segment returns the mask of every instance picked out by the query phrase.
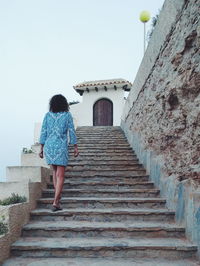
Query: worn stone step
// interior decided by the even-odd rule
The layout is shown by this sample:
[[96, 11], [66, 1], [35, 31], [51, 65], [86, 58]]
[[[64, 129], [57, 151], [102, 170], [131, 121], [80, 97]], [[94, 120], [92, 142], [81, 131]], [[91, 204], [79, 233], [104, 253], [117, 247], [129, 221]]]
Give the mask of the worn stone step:
[[96, 170], [98, 169], [102, 169], [106, 170], [106, 169], [110, 170], [123, 169], [135, 170], [134, 169], [142, 168], [143, 166], [143, 165], [139, 163], [135, 163], [129, 164], [128, 163], [124, 164], [116, 164], [118, 163], [112, 164], [107, 163], [101, 164], [100, 162], [98, 163], [94, 163], [94, 162], [90, 164], [91, 163], [87, 164], [79, 163], [78, 162], [75, 164], [69, 163], [67, 167], [67, 168], [72, 170], [76, 170], [80, 168], [82, 170], [88, 170], [92, 169], [92, 168]]
[[124, 132], [120, 130], [119, 132], [119, 130], [109, 131], [106, 132], [105, 130], [92, 131], [86, 130], [88, 131], [82, 131], [76, 130], [77, 137], [78, 136], [83, 135], [88, 136], [86, 135], [90, 136], [88, 135], [97, 136], [95, 135], [101, 136], [105, 136], [109, 135], [114, 136], [124, 136]]
[[199, 266], [199, 264], [196, 260], [192, 259], [179, 259], [175, 258], [173, 261], [170, 257], [166, 259], [158, 258], [127, 258], [129, 259], [123, 258], [102, 258], [103, 256], [100, 258], [45, 258], [30, 258], [16, 257], [12, 257], [4, 262], [2, 266], [46, 266], [44, 265], [53, 266], [108, 266]]
[[78, 157], [74, 158], [74, 153], [70, 153], [69, 156], [69, 162], [74, 161], [79, 162], [87, 160], [88, 162], [88, 160], [92, 162], [92, 161], [96, 162], [94, 161], [119, 161], [123, 160], [130, 161], [138, 161], [138, 158], [134, 155], [130, 154], [129, 156], [128, 154], [124, 155], [125, 154], [121, 155], [116, 153], [115, 155], [111, 156], [108, 154], [103, 153], [103, 155], [102, 155], [98, 153], [97, 154], [86, 152], [88, 153], [80, 153]]
[[[133, 188], [137, 189], [150, 188], [148, 189], [154, 188], [154, 183], [149, 181], [139, 182], [116, 182], [108, 182], [110, 181], [104, 182], [92, 182], [85, 180], [86, 181], [78, 182], [69, 182], [65, 181], [63, 188], [66, 189], [70, 188], [74, 188], [78, 189], [78, 188], [91, 190], [89, 189], [93, 188], [94, 189], [103, 189], [107, 188], [112, 189], [117, 188], [121, 190], [124, 189]], [[48, 184], [48, 188], [52, 189], [53, 187], [53, 183], [49, 183], [51, 184]]]
[[[117, 153], [131, 151], [131, 153], [135, 153], [130, 146], [131, 145], [121, 145], [121, 146], [113, 144], [111, 145], [98, 145], [90, 144], [86, 145], [78, 144], [79, 150], [87, 150], [87, 149], [92, 151], [93, 150], [98, 150], [99, 152], [103, 151], [104, 152], [119, 152]], [[69, 151], [73, 151], [74, 147], [72, 146], [73, 147], [69, 147]]]
[[[78, 160], [88, 158], [88, 160], [90, 156], [90, 158], [94, 158], [94, 160], [97, 160], [99, 157], [101, 161], [102, 160], [109, 159], [109, 161], [112, 157], [112, 160], [119, 159], [126, 160], [129, 156], [129, 160], [132, 159], [137, 159], [137, 158], [134, 154], [127, 152], [121, 153], [121, 154], [117, 152], [113, 153], [106, 152], [102, 152], [92, 151], [94, 152], [88, 151], [84, 151], [80, 152], [79, 150], [80, 153], [78, 157], [76, 159]], [[69, 156], [71, 156], [71, 160], [73, 158], [74, 154], [74, 152], [69, 152]]]
[[58, 221], [56, 222], [33, 222], [28, 224], [23, 227], [22, 236], [25, 237], [57, 237], [72, 238], [76, 237], [80, 238], [84, 237], [88, 238], [92, 238], [96, 237], [101, 238], [109, 237], [116, 238], [125, 238], [148, 237], [152, 238], [165, 237], [185, 237], [185, 229], [177, 225], [163, 222], [161, 223], [137, 222], [128, 222], [122, 223], [112, 222], [114, 223], [103, 222], [69, 221]]
[[91, 160], [86, 161], [85, 159], [84, 161], [78, 160], [80, 161], [74, 160], [72, 161], [71, 159], [69, 162], [68, 167], [81, 166], [97, 166], [101, 165], [114, 166], [125, 166], [123, 167], [132, 166], [142, 166], [137, 159], [136, 160], [126, 161], [128, 160], [113, 161], [115, 160], [93, 161], [95, 160], [89, 161]]
[[72, 170], [74, 174], [74, 172], [87, 171], [120, 171], [124, 170], [127, 171], [131, 171], [144, 170], [146, 173], [146, 171], [141, 164], [129, 165], [123, 166], [125, 165], [105, 165], [107, 164], [101, 165], [80, 165], [76, 164], [78, 165], [72, 166], [68, 165], [65, 170], [65, 171], [69, 171], [71, 174]]
[[[113, 144], [112, 145], [110, 144], [106, 145], [102, 144], [95, 145], [95, 144], [78, 144], [78, 147], [80, 151], [83, 150], [87, 151], [88, 150], [93, 151], [97, 151], [102, 152], [100, 151], [111, 152], [121, 152], [132, 151], [130, 152], [134, 153], [130, 146], [126, 145], [121, 145], [121, 146]], [[74, 147], [70, 147], [69, 150], [70, 151], [72, 150], [73, 152]]]
[[[118, 198], [125, 197], [155, 197], [159, 195], [160, 191], [159, 189], [132, 189], [120, 190], [116, 188], [114, 189], [107, 189], [103, 188], [105, 189], [89, 189], [91, 190], [85, 189], [63, 189], [62, 194], [63, 197], [120, 197]], [[54, 197], [54, 190], [52, 189], [44, 189], [42, 193], [43, 197], [50, 198]]]
[[[158, 209], [165, 208], [166, 200], [161, 198], [118, 198], [109, 198], [87, 197], [62, 197], [61, 202], [62, 207], [67, 209], [86, 208], [98, 209], [101, 208], [109, 209], [110, 208], [137, 208], [137, 209], [141, 208], [145, 208]], [[38, 208], [51, 208], [53, 200], [53, 198], [42, 198], [38, 200]]]
[[189, 258], [194, 256], [198, 248], [185, 239], [165, 238], [150, 238], [132, 239], [122, 238], [118, 239], [110, 238], [64, 238], [24, 237], [16, 241], [11, 247], [12, 254], [16, 256], [31, 257], [96, 257], [111, 257], [140, 258], [148, 257], [149, 258], [156, 258], [154, 257], [175, 259], [184, 258]]
[[137, 175], [146, 174], [146, 170], [143, 168], [138, 168], [140, 169], [130, 170], [132, 171], [124, 169], [120, 170], [119, 169], [115, 170], [106, 170], [102, 169], [98, 171], [92, 170], [87, 170], [81, 171], [77, 170], [69, 171], [69, 170], [65, 172], [65, 177], [71, 176], [69, 177], [75, 176], [88, 177], [92, 177], [98, 175], [103, 177], [104, 176], [109, 176], [113, 177], [122, 176], [129, 176], [129, 177]]
[[126, 221], [165, 221], [174, 221], [174, 212], [166, 209], [142, 209], [118, 208], [100, 209], [84, 208], [86, 209], [80, 208], [74, 209], [64, 209], [60, 211], [53, 212], [49, 209], [36, 209], [31, 212], [31, 220], [50, 221], [79, 221], [83, 220], [88, 221], [112, 222], [113, 221], [117, 222]]
[[[89, 143], [78, 142], [79, 149], [80, 148], [85, 148], [83, 147], [89, 148], [106, 149], [108, 148], [113, 149], [132, 149], [128, 143], [127, 142], [125, 143], [119, 143], [106, 142], [108, 143], [103, 142]], [[70, 148], [73, 148], [73, 146], [70, 146]]]
[[128, 143], [125, 137], [121, 137], [103, 138], [102, 140], [102, 137], [90, 137], [86, 136], [88, 137], [77, 137], [78, 142], [85, 144], [85, 143], [89, 144], [93, 143], [97, 144], [96, 143], [100, 144], [99, 143], [105, 144], [103, 143], [107, 144], [106, 143], [110, 144], [111, 143], [115, 144], [117, 143], [122, 144], [126, 144]]
[[107, 132], [123, 132], [120, 126], [81, 126], [76, 128], [77, 132], [93, 132], [91, 133], [98, 132], [102, 132], [100, 131]]
[[85, 134], [77, 134], [77, 139], [84, 140], [95, 140], [99, 141], [97, 140], [104, 141], [102, 140], [111, 141], [126, 140], [126, 137], [122, 134], [87, 134], [89, 135]]
[[77, 138], [78, 143], [87, 144], [91, 144], [91, 143], [104, 145], [105, 144], [116, 144], [114, 145], [123, 144], [127, 144], [125, 145], [129, 144], [125, 138], [123, 137], [103, 137], [105, 138], [99, 137], [77, 137]]
[[[85, 154], [83, 155], [89, 154], [87, 155], [109, 156], [114, 156], [118, 155], [123, 156], [128, 156], [135, 155], [133, 151], [132, 150], [128, 148], [126, 149], [124, 148], [120, 150], [121, 149], [108, 149], [110, 148], [104, 149], [96, 149], [95, 147], [93, 148], [83, 148], [83, 149], [79, 147], [80, 156], [81, 155]], [[69, 152], [70, 155], [73, 155], [74, 149], [70, 149]]]
[[83, 136], [81, 135], [88, 136], [125, 136], [124, 132], [122, 131], [114, 131], [106, 132], [103, 130], [99, 131], [101, 130], [95, 132], [93, 131], [94, 132], [86, 131], [78, 131], [76, 130], [77, 137], [78, 136]]
[[134, 161], [138, 161], [137, 157], [134, 155], [126, 156], [118, 154], [111, 157], [107, 155], [102, 156], [97, 154], [97, 155], [94, 156], [93, 154], [89, 155], [84, 154], [84, 155], [81, 154], [76, 158], [73, 157], [73, 153], [71, 153], [71, 155], [69, 159], [69, 162], [78, 162], [87, 161], [91, 162], [104, 161], [114, 161], [118, 162], [122, 161], [126, 161], [130, 162]]
[[91, 182], [108, 182], [106, 181], [113, 182], [125, 182], [123, 183], [130, 182], [134, 182], [132, 183], [139, 181], [148, 181], [149, 179], [149, 175], [136, 174], [128, 175], [124, 174], [118, 175], [106, 175], [100, 174], [92, 175], [88, 176], [83, 174], [84, 175], [70, 175], [69, 172], [66, 176], [65, 174], [65, 179], [66, 179], [71, 182], [83, 182], [83, 180], [87, 180]]

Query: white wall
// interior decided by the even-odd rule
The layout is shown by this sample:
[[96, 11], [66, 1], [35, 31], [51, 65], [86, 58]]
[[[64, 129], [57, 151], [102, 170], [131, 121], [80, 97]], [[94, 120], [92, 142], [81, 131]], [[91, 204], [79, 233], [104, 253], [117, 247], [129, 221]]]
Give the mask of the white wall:
[[[75, 128], [78, 126], [93, 126], [93, 106], [96, 101], [103, 98], [107, 98], [113, 102], [113, 126], [120, 126], [121, 122], [121, 118], [125, 102], [124, 97], [124, 90], [123, 90], [119, 88], [116, 90], [112, 89], [109, 89], [106, 91], [102, 89], [97, 92], [94, 90], [89, 92], [84, 92], [81, 103], [72, 105], [70, 107], [70, 111], [73, 117]], [[34, 138], [34, 143], [35, 143], [39, 142], [39, 139], [41, 127], [41, 123], [35, 123]]]
[[96, 101], [102, 98], [106, 98], [112, 101], [113, 103], [113, 126], [119, 126], [121, 122], [121, 117], [125, 101], [124, 100], [124, 91], [121, 89], [114, 90], [114, 88], [112, 89], [108, 89], [107, 91], [103, 90], [99, 90], [97, 93], [95, 90], [89, 92], [84, 92], [82, 101], [81, 103], [70, 106], [70, 111], [73, 115], [75, 124], [79, 126], [92, 126], [93, 124], [93, 106]]

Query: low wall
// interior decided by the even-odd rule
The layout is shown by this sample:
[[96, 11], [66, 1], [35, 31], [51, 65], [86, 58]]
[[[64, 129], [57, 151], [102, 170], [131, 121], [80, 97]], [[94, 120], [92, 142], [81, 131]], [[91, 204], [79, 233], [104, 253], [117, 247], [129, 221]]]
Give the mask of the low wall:
[[21, 166], [41, 166], [46, 168], [50, 168], [49, 167], [46, 162], [44, 158], [42, 160], [39, 156], [40, 148], [40, 144], [35, 144], [31, 146], [32, 153], [21, 153]]
[[17, 167], [8, 167], [7, 171], [8, 179], [14, 182], [4, 182], [0, 183], [0, 200], [9, 197], [13, 192], [22, 196], [26, 196], [28, 202], [4, 206], [0, 206], [0, 215], [5, 217], [5, 221], [8, 225], [9, 230], [7, 234], [0, 236], [0, 264], [6, 259], [10, 256], [10, 247], [13, 242], [17, 240], [20, 236], [23, 225], [27, 224], [29, 220], [31, 211], [36, 208], [37, 204], [37, 200], [41, 197], [42, 191], [47, 185], [50, 181], [50, 170], [46, 168], [40, 167]]

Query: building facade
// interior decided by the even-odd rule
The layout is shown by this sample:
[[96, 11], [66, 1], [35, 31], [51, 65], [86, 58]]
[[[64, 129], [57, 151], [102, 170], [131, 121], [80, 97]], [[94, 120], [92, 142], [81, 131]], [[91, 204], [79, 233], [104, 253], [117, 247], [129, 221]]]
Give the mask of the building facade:
[[118, 126], [120, 125], [122, 113], [125, 102], [124, 91], [129, 91], [132, 85], [130, 82], [123, 79], [111, 79], [109, 80], [88, 81], [76, 85], [74, 88], [82, 97], [82, 102], [70, 106], [70, 112], [72, 113], [76, 126]]
[[[70, 105], [70, 111], [72, 114], [75, 126], [75, 127], [82, 126], [120, 126], [122, 114], [125, 102], [124, 91], [130, 91], [132, 84], [128, 81], [124, 79], [108, 79], [110, 80], [105, 80], [91, 81], [83, 82], [74, 86], [74, 88], [82, 97], [82, 102]], [[38, 143], [41, 127], [41, 123], [36, 123], [34, 133], [34, 143]]]

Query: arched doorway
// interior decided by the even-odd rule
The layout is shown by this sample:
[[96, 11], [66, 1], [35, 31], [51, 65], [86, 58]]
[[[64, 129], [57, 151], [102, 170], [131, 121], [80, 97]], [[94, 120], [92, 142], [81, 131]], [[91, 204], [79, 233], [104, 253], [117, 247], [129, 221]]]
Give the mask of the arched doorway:
[[94, 104], [93, 109], [93, 126], [112, 126], [113, 124], [113, 105], [112, 101], [104, 98], [99, 100]]

